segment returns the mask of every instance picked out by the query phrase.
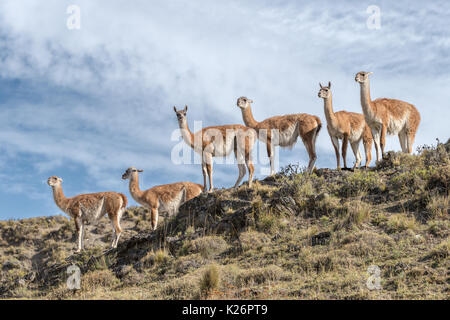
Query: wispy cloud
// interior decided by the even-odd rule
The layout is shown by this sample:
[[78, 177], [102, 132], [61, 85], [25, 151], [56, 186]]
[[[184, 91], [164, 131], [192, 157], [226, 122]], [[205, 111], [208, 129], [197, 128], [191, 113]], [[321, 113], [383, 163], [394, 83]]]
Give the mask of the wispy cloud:
[[[448, 111], [444, 105], [450, 95], [443, 87], [450, 79], [450, 41], [447, 25], [450, 7], [445, 0], [431, 3], [386, 1], [337, 3], [331, 1], [307, 2], [288, 1], [210, 2], [156, 1], [135, 1], [132, 7], [125, 1], [96, 2], [84, 0], [76, 1], [81, 9], [81, 30], [70, 31], [66, 27], [68, 1], [5, 0], [0, 3], [0, 152], [0, 169], [11, 174], [16, 179], [5, 179], [0, 191], [22, 194], [44, 210], [54, 211], [50, 198], [45, 204], [32, 196], [33, 192], [50, 195], [48, 187], [40, 182], [52, 173], [68, 175], [64, 182], [70, 193], [111, 189], [126, 192], [126, 183], [120, 180], [121, 171], [131, 165], [144, 167], [143, 186], [185, 180], [202, 181], [199, 165], [174, 165], [170, 163], [170, 152], [175, 143], [169, 139], [177, 124], [171, 106], [189, 104], [188, 121], [202, 120], [205, 125], [242, 122], [240, 111], [236, 106], [236, 98], [244, 94], [254, 99], [254, 117], [261, 119], [278, 114], [304, 112], [319, 115], [324, 122], [322, 101], [317, 98], [318, 82], [332, 80], [335, 108], [361, 112], [358, 87], [353, 78], [356, 72], [364, 69], [373, 71], [372, 95], [403, 99], [416, 105], [422, 114], [422, 122], [416, 144], [431, 143], [435, 137], [446, 139], [450, 133], [447, 125]], [[328, 134], [324, 129], [318, 140], [319, 166], [335, 166]], [[229, 186], [234, 182], [237, 169], [233, 166], [217, 165], [216, 186]], [[281, 151], [281, 166], [291, 161], [307, 164], [306, 152], [300, 142], [293, 151]], [[368, 30], [366, 8], [372, 4], [381, 6], [381, 30]], [[397, 138], [389, 138], [387, 148], [399, 150]], [[22, 207], [18, 204], [7, 208], [20, 215]]]

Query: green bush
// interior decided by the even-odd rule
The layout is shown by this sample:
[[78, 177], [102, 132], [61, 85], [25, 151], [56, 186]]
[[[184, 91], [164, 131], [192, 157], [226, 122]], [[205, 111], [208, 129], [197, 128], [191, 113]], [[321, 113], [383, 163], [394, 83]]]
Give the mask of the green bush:
[[436, 171], [434, 168], [428, 168], [421, 167], [417, 168], [414, 168], [397, 174], [388, 181], [389, 189], [395, 191], [396, 193], [403, 194], [407, 193], [410, 194], [421, 194], [425, 191], [428, 184], [429, 179], [433, 176]]
[[367, 193], [377, 193], [381, 190], [380, 186], [382, 182], [376, 172], [372, 172], [360, 170], [357, 170], [344, 178], [343, 182], [338, 191], [339, 195], [345, 197], [353, 197], [366, 194]]

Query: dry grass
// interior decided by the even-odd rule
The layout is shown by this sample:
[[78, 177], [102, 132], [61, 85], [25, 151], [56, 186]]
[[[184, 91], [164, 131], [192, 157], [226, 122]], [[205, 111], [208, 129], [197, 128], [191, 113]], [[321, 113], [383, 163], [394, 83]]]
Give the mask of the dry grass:
[[[42, 299], [442, 299], [448, 299], [449, 240], [448, 163], [445, 159], [450, 149], [442, 146], [427, 148], [418, 156], [390, 153], [376, 169], [352, 172], [321, 169], [310, 175], [291, 168], [280, 175], [256, 182], [253, 190], [244, 185], [235, 190], [222, 190], [203, 196], [181, 216], [166, 222], [172, 224], [165, 233], [149, 233], [148, 214], [141, 208], [130, 208], [124, 218], [124, 235], [117, 251], [105, 252], [110, 240], [110, 227], [107, 220], [88, 230], [87, 251], [74, 256], [74, 226], [64, 217], [39, 218], [14, 221], [0, 221], [0, 293], [3, 297]], [[58, 282], [49, 282], [39, 288], [31, 275], [38, 269], [44, 270], [69, 261], [86, 267], [82, 275], [81, 290], [68, 290], [65, 283], [66, 276], [64, 268]], [[379, 266], [382, 290], [370, 290], [366, 285], [370, 265]], [[141, 242], [131, 240], [143, 234], [158, 235]], [[235, 201], [239, 206], [229, 205]]]
[[210, 265], [204, 272], [199, 282], [200, 291], [202, 296], [206, 296], [213, 290], [217, 288], [218, 288], [220, 279], [219, 270], [217, 266], [215, 265]]
[[387, 220], [386, 225], [386, 229], [388, 233], [402, 232], [406, 230], [416, 230], [417, 228], [417, 224], [415, 219], [414, 216], [409, 216], [406, 214], [402, 213], [400, 214], [393, 215]]

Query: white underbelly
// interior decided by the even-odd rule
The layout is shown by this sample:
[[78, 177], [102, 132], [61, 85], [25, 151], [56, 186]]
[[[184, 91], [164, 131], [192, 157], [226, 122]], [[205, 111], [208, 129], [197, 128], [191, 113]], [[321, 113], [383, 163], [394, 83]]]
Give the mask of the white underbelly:
[[183, 199], [184, 192], [182, 190], [175, 198], [169, 201], [165, 202], [159, 200], [159, 212], [162, 214], [173, 214], [177, 212], [179, 208], [183, 203], [185, 199]]
[[364, 130], [365, 125], [364, 124], [358, 128], [353, 129], [350, 133], [349, 140], [351, 142], [358, 141], [360, 140]]
[[391, 118], [388, 122], [387, 129], [387, 133], [390, 135], [395, 135], [399, 133], [404, 128], [406, 123], [407, 115], [405, 115], [405, 116], [399, 119], [393, 119]]

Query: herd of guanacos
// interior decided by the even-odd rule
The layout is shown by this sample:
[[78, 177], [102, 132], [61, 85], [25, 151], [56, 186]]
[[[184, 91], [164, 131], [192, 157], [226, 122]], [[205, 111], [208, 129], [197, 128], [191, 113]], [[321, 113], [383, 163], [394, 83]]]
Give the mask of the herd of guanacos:
[[[254, 168], [251, 157], [253, 146], [257, 138], [266, 144], [272, 174], [274, 174], [274, 146], [293, 147], [300, 136], [309, 155], [308, 172], [313, 171], [316, 158], [315, 142], [322, 125], [319, 117], [303, 113], [272, 117], [260, 122], [256, 121], [253, 117], [251, 109], [252, 100], [246, 97], [239, 97], [236, 104], [241, 110], [245, 126], [240, 124], [208, 127], [194, 133], [189, 130], [186, 117], [188, 106], [179, 111], [174, 107], [183, 140], [202, 157], [203, 185], [190, 182], [180, 182], [157, 186], [142, 191], [139, 186], [139, 174], [142, 170], [131, 167], [124, 172], [122, 179], [129, 180], [129, 192], [135, 201], [150, 211], [152, 230], [157, 228], [159, 213], [174, 214], [184, 202], [196, 197], [201, 193], [213, 190], [212, 169], [212, 157], [225, 157], [233, 151], [238, 164], [239, 176], [234, 186], [238, 187], [247, 170], [249, 174], [248, 187], [252, 186]], [[333, 112], [331, 82], [326, 86], [320, 85], [318, 96], [324, 100], [324, 110], [327, 123], [327, 129], [336, 154], [337, 168], [340, 169], [340, 159], [339, 140], [342, 140], [342, 153], [344, 168], [347, 168], [346, 154], [349, 142], [356, 159], [353, 169], [359, 167], [361, 160], [359, 145], [363, 141], [366, 158], [365, 168], [370, 164], [372, 143], [375, 143], [377, 162], [381, 160], [384, 151], [386, 134], [398, 135], [402, 151], [411, 154], [415, 137], [420, 121], [420, 114], [412, 104], [399, 100], [382, 98], [371, 101], [369, 77], [372, 72], [361, 71], [356, 74], [355, 79], [360, 85], [360, 95], [363, 114], [345, 111]], [[48, 179], [48, 184], [52, 187], [54, 200], [57, 206], [74, 220], [77, 232], [77, 253], [85, 247], [83, 241], [86, 224], [94, 223], [107, 213], [112, 225], [113, 233], [111, 247], [116, 249], [122, 230], [120, 223], [121, 217], [127, 206], [127, 198], [124, 194], [115, 192], [103, 192], [79, 195], [72, 197], [65, 197], [61, 185], [63, 179], [53, 176]], [[207, 186], [207, 177], [209, 181], [209, 190]]]

